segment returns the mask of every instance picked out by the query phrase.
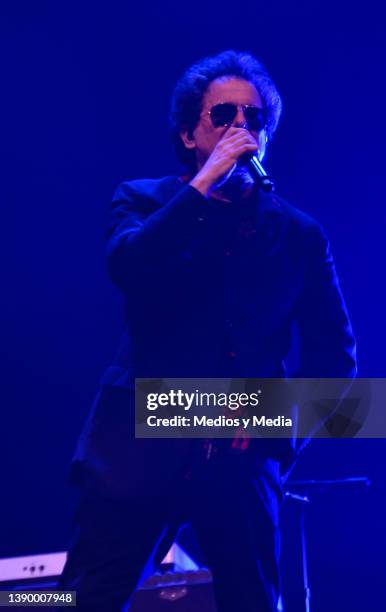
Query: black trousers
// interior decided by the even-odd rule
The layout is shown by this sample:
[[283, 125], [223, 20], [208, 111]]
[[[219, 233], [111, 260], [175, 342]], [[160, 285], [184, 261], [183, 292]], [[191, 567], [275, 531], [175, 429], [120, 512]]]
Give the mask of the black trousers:
[[77, 525], [67, 562], [60, 580], [60, 588], [77, 591], [77, 609], [117, 612], [125, 608], [140, 579], [147, 562], [159, 563], [168, 550], [180, 525], [187, 522], [191, 523], [213, 576], [213, 584], [218, 612], [276, 612], [279, 587], [278, 564], [279, 542], [278, 528], [267, 505], [264, 476], [256, 473], [248, 458], [241, 453], [233, 453], [211, 459], [189, 479], [165, 487], [159, 495], [133, 499], [111, 500], [91, 491], [83, 492], [77, 514]]

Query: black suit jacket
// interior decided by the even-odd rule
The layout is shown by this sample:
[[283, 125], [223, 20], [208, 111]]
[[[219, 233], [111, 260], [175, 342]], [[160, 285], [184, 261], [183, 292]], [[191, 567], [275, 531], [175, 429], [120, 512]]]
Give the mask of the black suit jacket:
[[[116, 490], [123, 492], [134, 471], [136, 485], [140, 487], [144, 457], [149, 458], [149, 440], [141, 443], [145, 449], [136, 469], [134, 455], [129, 453], [127, 440], [132, 437], [132, 390], [134, 377], [281, 377], [286, 373], [285, 362], [295, 327], [299, 345], [299, 369], [293, 375], [304, 377], [353, 377], [356, 370], [355, 343], [327, 239], [319, 224], [275, 195], [266, 195], [257, 191], [247, 200], [229, 203], [207, 198], [177, 177], [168, 177], [158, 180], [141, 180], [122, 183], [113, 199], [108, 235], [108, 263], [112, 280], [124, 292], [126, 303], [126, 327], [116, 358], [101, 379], [101, 389], [78, 447], [75, 464], [105, 486], [116, 481]], [[163, 444], [164, 465], [171, 461], [163, 441], [156, 442]], [[160, 463], [157, 481], [164, 471]]]

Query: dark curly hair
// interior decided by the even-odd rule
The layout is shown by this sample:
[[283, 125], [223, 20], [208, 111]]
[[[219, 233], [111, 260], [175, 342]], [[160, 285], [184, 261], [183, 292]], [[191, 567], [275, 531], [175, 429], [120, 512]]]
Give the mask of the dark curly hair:
[[267, 119], [266, 130], [268, 141], [271, 139], [277, 127], [282, 108], [281, 98], [273, 82], [262, 64], [249, 53], [228, 50], [214, 56], [208, 57], [190, 67], [183, 75], [177, 83], [172, 96], [169, 119], [172, 139], [176, 150], [177, 159], [190, 169], [195, 166], [195, 155], [193, 150], [188, 150], [181, 141], [180, 132], [184, 129], [193, 130], [198, 122], [202, 108], [203, 97], [211, 82], [219, 77], [228, 76], [242, 78], [252, 83], [256, 88], [262, 98]]

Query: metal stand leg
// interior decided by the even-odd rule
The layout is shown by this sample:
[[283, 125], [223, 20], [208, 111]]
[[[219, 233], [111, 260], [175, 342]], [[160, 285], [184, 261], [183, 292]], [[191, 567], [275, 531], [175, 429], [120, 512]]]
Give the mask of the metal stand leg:
[[311, 612], [310, 602], [311, 594], [308, 573], [308, 564], [306, 543], [305, 524], [305, 514], [308, 504], [310, 504], [310, 500], [307, 496], [285, 491], [285, 497], [291, 500], [301, 504], [300, 523], [301, 548], [302, 558], [302, 568], [305, 604], [305, 612]]
[[303, 579], [305, 602], [305, 612], [311, 612], [310, 602], [311, 596], [311, 591], [309, 583], [308, 572], [307, 549], [306, 545], [305, 522], [305, 510], [303, 507], [301, 514], [300, 520], [301, 538], [302, 562], [303, 572]]

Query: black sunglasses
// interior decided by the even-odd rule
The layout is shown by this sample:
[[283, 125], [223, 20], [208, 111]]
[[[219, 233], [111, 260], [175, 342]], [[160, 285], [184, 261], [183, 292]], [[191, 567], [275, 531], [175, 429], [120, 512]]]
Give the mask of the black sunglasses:
[[[213, 106], [208, 113], [210, 115], [212, 123], [214, 127], [227, 126], [232, 124], [238, 112], [238, 105], [231, 103], [221, 103]], [[248, 128], [253, 131], [260, 131], [266, 127], [265, 111], [261, 108], [253, 105], [239, 105], [243, 112]]]

